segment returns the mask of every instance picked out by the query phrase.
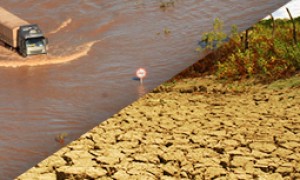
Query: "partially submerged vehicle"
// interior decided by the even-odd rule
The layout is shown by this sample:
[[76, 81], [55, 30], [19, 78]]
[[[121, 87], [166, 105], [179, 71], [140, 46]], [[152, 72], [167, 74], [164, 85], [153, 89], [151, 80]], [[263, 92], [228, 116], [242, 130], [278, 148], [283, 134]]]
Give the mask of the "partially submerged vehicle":
[[31, 24], [24, 20], [20, 19], [20, 18], [1, 7], [0, 8], [0, 40], [4, 45], [16, 50], [23, 56], [26, 57], [27, 55], [40, 54], [47, 54], [47, 47], [48, 41], [37, 24]]

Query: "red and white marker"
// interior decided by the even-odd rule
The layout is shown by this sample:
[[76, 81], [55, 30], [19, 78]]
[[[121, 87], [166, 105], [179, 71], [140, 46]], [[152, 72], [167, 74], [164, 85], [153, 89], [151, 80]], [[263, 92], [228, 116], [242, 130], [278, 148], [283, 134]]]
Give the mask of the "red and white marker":
[[140, 79], [141, 85], [143, 82], [143, 78], [145, 78], [147, 73], [146, 74], [146, 70], [143, 68], [139, 68], [136, 72], [136, 76]]

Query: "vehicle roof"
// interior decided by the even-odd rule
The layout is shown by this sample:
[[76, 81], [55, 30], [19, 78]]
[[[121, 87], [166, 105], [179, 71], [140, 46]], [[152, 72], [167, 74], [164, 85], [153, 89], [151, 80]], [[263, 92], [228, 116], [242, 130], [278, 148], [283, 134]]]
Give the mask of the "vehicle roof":
[[13, 28], [18, 27], [22, 25], [26, 25], [29, 24], [28, 22], [22, 19], [11, 13], [5, 9], [1, 7], [0, 8], [0, 23], [5, 26], [9, 28]]

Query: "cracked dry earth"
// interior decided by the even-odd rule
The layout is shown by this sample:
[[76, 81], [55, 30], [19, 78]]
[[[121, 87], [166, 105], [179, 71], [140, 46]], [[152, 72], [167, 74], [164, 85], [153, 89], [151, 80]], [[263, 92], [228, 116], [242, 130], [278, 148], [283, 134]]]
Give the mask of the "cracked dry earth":
[[300, 88], [287, 88], [272, 90], [265, 86], [247, 86], [241, 94], [209, 78], [196, 79], [184, 80], [173, 85], [161, 86], [107, 120], [57, 152], [17, 178], [18, 180], [51, 179], [300, 179]]

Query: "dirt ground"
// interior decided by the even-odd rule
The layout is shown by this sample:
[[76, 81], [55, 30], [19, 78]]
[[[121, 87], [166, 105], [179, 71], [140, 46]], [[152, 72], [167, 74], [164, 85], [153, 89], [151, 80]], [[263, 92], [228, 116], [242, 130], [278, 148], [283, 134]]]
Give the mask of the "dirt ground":
[[124, 109], [54, 154], [41, 162], [16, 179], [18, 180], [35, 179], [263, 179], [300, 179], [300, 76], [298, 75], [288, 80], [283, 80], [267, 85], [255, 85], [250, 81], [239, 83], [230, 83], [225, 85], [215, 80], [213, 76], [209, 76], [201, 78], [186, 79], [173, 83], [166, 83]]

